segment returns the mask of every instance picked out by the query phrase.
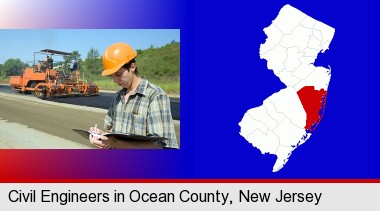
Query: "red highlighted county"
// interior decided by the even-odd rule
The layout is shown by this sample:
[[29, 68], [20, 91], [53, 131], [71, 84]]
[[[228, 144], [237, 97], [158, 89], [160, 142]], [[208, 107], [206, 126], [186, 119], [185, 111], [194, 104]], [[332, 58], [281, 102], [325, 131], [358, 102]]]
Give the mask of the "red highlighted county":
[[323, 89], [319, 90], [315, 90], [314, 86], [305, 86], [297, 92], [297, 93], [304, 108], [306, 113], [306, 124], [305, 128], [308, 132], [312, 132], [314, 131], [321, 120], [323, 116], [323, 112], [324, 112], [327, 93], [328, 92]]

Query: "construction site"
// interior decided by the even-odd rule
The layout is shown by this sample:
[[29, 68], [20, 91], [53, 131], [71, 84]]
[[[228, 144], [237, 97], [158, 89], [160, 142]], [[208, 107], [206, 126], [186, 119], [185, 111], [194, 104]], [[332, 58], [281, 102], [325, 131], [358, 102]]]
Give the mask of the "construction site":
[[[34, 53], [33, 57], [34, 57], [33, 65], [24, 69], [22, 75], [16, 76], [11, 76], [9, 82], [13, 90], [18, 92], [27, 94], [31, 93], [38, 97], [44, 99], [52, 97], [77, 96], [86, 96], [97, 95], [99, 91], [97, 84], [88, 83], [84, 78], [84, 74], [82, 74], [78, 65], [75, 65], [66, 70], [60, 70], [53, 66], [53, 58], [68, 56], [73, 55], [70, 53], [49, 49], [45, 49]], [[42, 55], [47, 57], [45, 60], [41, 60], [35, 59]]]

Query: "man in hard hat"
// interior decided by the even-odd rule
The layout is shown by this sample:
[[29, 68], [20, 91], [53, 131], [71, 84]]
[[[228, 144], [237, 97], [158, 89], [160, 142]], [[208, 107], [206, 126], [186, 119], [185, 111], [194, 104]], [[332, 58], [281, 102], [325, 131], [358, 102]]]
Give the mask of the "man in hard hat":
[[[112, 102], [104, 121], [104, 129], [111, 132], [126, 133], [147, 136], [160, 136], [168, 139], [155, 144], [169, 148], [178, 148], [170, 107], [170, 99], [161, 88], [151, 83], [145, 77], [140, 77], [135, 59], [137, 54], [130, 45], [123, 43], [115, 43], [107, 48], [103, 55], [103, 63], [104, 69], [102, 76], [111, 75], [115, 83], [123, 88], [117, 93]], [[127, 148], [127, 142], [119, 141], [104, 136], [90, 135], [90, 142], [95, 146], [101, 148]], [[101, 130], [91, 127], [89, 132], [99, 134], [104, 134]]]

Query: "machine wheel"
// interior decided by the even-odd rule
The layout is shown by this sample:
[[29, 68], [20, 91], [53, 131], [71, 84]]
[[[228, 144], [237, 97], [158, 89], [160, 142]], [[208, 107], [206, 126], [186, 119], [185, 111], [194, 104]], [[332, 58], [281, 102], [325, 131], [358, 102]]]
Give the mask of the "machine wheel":
[[42, 92], [42, 98], [45, 99], [47, 98], [47, 91], [45, 86], [44, 86], [41, 88]]
[[32, 88], [34, 88], [38, 83], [37, 82], [33, 82], [30, 86]]
[[53, 98], [57, 97], [57, 94], [55, 90], [53, 92], [52, 90], [51, 97]]
[[[29, 85], [31, 86], [27, 86], [33, 88], [37, 85], [37, 82], [33, 82]], [[31, 94], [31, 91], [26, 91], [28, 90], [24, 91], [24, 94]]]

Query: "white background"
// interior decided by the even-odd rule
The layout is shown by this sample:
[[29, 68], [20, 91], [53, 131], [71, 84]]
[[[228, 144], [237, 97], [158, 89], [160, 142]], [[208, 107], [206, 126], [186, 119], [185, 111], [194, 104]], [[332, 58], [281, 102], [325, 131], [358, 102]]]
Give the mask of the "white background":
[[[37, 210], [41, 211], [75, 210], [129, 210], [174, 210], [179, 211], [190, 210], [194, 211], [194, 209], [205, 210], [215, 209], [220, 210], [271, 210], [275, 209], [286, 210], [334, 210], [380, 210], [380, 184], [374, 183], [361, 183], [357, 184], [349, 183], [335, 184], [315, 183], [317, 184], [307, 183], [278, 184], [276, 183], [227, 183], [220, 184], [206, 183], [154, 183], [150, 184], [122, 183], [103, 183], [99, 184], [87, 183], [58, 183], [42, 184], [36, 183], [30, 184], [28, 183], [22, 184], [2, 183], [0, 189], [0, 204], [1, 210]], [[110, 202], [69, 202], [65, 205], [62, 205], [58, 202], [41, 202], [41, 190], [45, 190], [57, 193], [66, 193], [70, 190], [71, 193], [108, 193]], [[221, 202], [181, 202], [179, 198], [179, 193], [183, 190], [188, 190], [192, 193], [216, 193], [216, 190], [225, 194], [230, 193], [227, 202], [224, 206]], [[133, 190], [139, 190], [140, 193], [167, 193], [172, 192], [175, 196], [175, 202], [131, 202], [129, 199], [129, 193]], [[310, 202], [278, 202], [274, 200], [278, 197], [280, 190], [291, 193], [323, 193], [318, 205], [315, 205], [316, 201]], [[245, 192], [249, 189], [251, 193], [271, 193], [270, 202], [239, 202], [239, 191], [241, 190]], [[10, 202], [8, 197], [11, 190], [15, 190], [26, 194], [31, 192], [31, 190], [36, 190], [36, 202]], [[113, 203], [113, 195], [115, 190], [119, 193], [124, 193], [126, 198], [125, 202]], [[11, 195], [14, 199], [16, 194]], [[222, 201], [222, 197], [218, 198]]]

